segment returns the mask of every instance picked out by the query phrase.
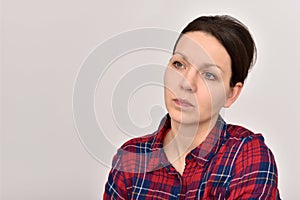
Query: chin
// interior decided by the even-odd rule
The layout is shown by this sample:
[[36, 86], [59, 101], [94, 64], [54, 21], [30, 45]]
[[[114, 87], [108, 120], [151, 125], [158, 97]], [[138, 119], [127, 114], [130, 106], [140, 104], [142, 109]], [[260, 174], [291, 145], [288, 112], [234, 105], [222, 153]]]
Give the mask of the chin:
[[[215, 118], [214, 117], [214, 115], [208, 114], [199, 114], [199, 111], [194, 110], [184, 111], [179, 110], [175, 108], [167, 108], [169, 114], [171, 119], [176, 122], [181, 124], [190, 125], [198, 125], [210, 123], [211, 119]], [[218, 116], [217, 114], [216, 116]]]
[[169, 114], [171, 119], [179, 123], [184, 124], [199, 124], [200, 120], [199, 119], [199, 114], [197, 112], [193, 111], [182, 111], [175, 109], [168, 109]]

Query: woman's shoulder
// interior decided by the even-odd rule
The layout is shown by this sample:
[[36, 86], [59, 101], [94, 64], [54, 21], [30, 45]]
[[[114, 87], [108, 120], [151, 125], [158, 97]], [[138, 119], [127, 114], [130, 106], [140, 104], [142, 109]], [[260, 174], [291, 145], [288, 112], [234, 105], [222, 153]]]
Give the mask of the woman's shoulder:
[[263, 145], [265, 140], [263, 134], [261, 133], [255, 133], [247, 128], [243, 127], [245, 126], [231, 124], [227, 124], [227, 133], [228, 137], [227, 142], [239, 143], [256, 142], [254, 141], [261, 142]]
[[132, 152], [135, 152], [137, 148], [141, 148], [142, 147], [146, 148], [150, 148], [152, 147], [156, 139], [158, 133], [155, 130], [155, 132], [148, 134], [147, 134], [143, 136], [137, 137], [130, 139], [122, 144], [120, 148], [120, 149]]
[[158, 133], [157, 131], [150, 134], [148, 134], [144, 136], [134, 138], [127, 141], [119, 148], [118, 149], [113, 159], [112, 166], [114, 166], [114, 169], [117, 170], [127, 172], [134, 173], [138, 171], [140, 172], [144, 170], [148, 170], [149, 168], [147, 160], [152, 157], [159, 156], [160, 151], [156, 151], [161, 149], [158, 148], [158, 144], [157, 137]]
[[224, 145], [227, 150], [234, 151], [237, 156], [238, 157], [242, 157], [242, 161], [248, 158], [252, 158], [255, 157], [260, 159], [258, 160], [269, 161], [274, 162], [274, 156], [272, 152], [265, 142], [265, 139], [262, 133], [255, 133], [248, 129], [242, 126], [236, 125], [228, 124], [227, 131], [228, 137]]
[[230, 150], [234, 149], [238, 152], [248, 152], [248, 155], [250, 155], [249, 151], [250, 152], [260, 152], [261, 154], [270, 153], [271, 153], [271, 151], [265, 142], [265, 139], [262, 133], [255, 133], [247, 128], [243, 127], [244, 126], [228, 124], [227, 127], [227, 139], [225, 143], [225, 147], [226, 145]]
[[152, 148], [156, 149], [161, 147], [163, 138], [164, 137], [166, 132], [170, 129], [170, 117], [168, 113], [161, 119], [161, 120], [159, 125], [157, 129], [151, 133], [149, 133], [139, 137], [137, 137], [130, 139], [124, 143], [123, 144], [120, 148], [121, 149], [129, 151], [136, 151], [136, 148], [140, 148], [142, 147], [147, 150], [152, 150]]
[[239, 125], [231, 124], [227, 124], [227, 132], [231, 138], [232, 137], [233, 137], [241, 139], [248, 137], [254, 137], [252, 136], [262, 135], [260, 134], [255, 134], [254, 132], [247, 128], [243, 126]]

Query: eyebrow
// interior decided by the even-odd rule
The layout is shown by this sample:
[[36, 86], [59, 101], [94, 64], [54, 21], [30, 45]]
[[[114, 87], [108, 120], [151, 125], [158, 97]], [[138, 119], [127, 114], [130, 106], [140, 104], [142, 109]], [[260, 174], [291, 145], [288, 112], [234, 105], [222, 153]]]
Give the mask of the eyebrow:
[[[211, 67], [215, 67], [219, 68], [222, 72], [224, 72], [222, 68], [219, 66], [215, 64], [211, 63], [203, 63], [202, 67], [207, 68]], [[187, 56], [180, 52], [174, 52], [173, 56], [174, 55], [177, 54], [181, 56], [179, 57], [181, 57], [188, 62], [191, 63], [188, 58]]]

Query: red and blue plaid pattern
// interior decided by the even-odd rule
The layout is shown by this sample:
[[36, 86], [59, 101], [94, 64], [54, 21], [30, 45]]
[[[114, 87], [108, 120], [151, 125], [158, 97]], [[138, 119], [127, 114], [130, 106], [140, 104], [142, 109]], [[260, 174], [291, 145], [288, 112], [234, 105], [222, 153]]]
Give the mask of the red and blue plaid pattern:
[[194, 199], [266, 199], [270, 200], [279, 198], [279, 193], [277, 187], [277, 169], [273, 154], [265, 144], [262, 135], [258, 134], [254, 134], [250, 131], [240, 126], [226, 124], [223, 119], [219, 117], [215, 126], [203, 143], [191, 151], [186, 157], [186, 164], [183, 175], [180, 175], [168, 160], [163, 150], [163, 140], [167, 132], [171, 128], [169, 113], [162, 120], [157, 131], [152, 134], [130, 140], [123, 145], [114, 157], [112, 167], [105, 188], [104, 199]]

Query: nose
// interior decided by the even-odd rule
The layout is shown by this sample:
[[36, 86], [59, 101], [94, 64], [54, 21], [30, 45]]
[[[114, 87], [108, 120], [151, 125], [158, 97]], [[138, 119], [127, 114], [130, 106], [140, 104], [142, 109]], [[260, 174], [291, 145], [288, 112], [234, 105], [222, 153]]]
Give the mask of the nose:
[[182, 79], [180, 83], [180, 88], [188, 92], [193, 93], [197, 91], [197, 85], [196, 83], [199, 75], [198, 74], [198, 70], [197, 70], [193, 67], [191, 67], [183, 73]]

